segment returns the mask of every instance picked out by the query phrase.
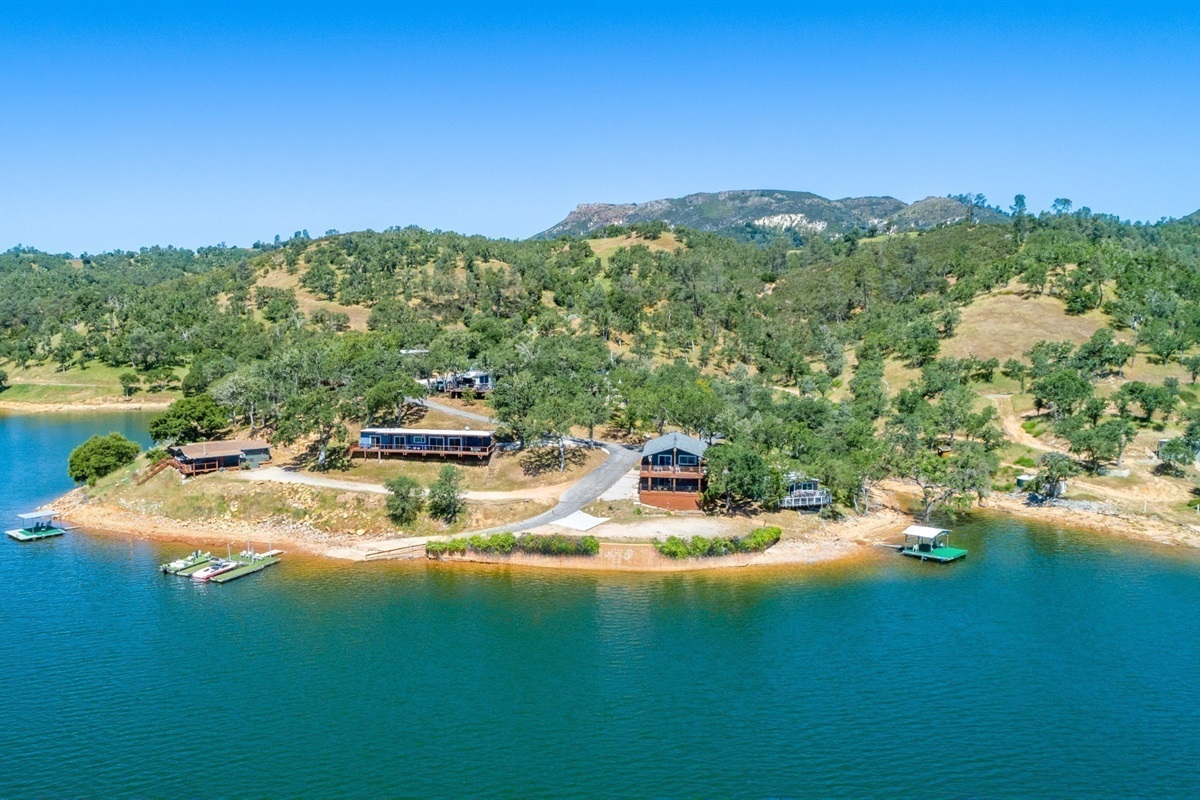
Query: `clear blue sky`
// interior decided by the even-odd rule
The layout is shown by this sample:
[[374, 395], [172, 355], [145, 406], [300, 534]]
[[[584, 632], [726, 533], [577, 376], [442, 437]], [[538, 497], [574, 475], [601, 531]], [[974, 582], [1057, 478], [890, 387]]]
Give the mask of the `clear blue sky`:
[[804, 189], [832, 197], [886, 193], [904, 200], [971, 190], [1007, 206], [1019, 191], [1038, 209], [1060, 196], [1126, 218], [1154, 220], [1200, 209], [1200, 16], [1194, 4], [972, 4], [940, 4], [491, 4], [286, 5], [88, 4], [0, 5], [0, 249], [19, 243], [73, 253], [156, 244], [244, 244], [305, 228], [314, 233], [411, 224], [498, 236], [526, 237], [558, 221], [579, 202], [623, 202], [731, 188]]

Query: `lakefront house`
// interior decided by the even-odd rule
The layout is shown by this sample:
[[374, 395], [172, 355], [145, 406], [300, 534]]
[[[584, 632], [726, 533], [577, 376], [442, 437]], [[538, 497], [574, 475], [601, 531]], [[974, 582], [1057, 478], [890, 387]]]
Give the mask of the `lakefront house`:
[[672, 432], [649, 442], [643, 447], [639, 478], [639, 502], [646, 505], [677, 511], [700, 510], [702, 493], [706, 487], [706, 463], [704, 455], [709, 446], [700, 440], [679, 432]]
[[381, 460], [384, 456], [442, 457], [487, 459], [495, 449], [495, 432], [490, 430], [398, 428], [363, 428], [360, 433], [357, 444], [351, 447], [350, 455], [365, 457], [374, 456]]
[[430, 394], [440, 394], [444, 393], [454, 398], [462, 397], [464, 392], [471, 391], [476, 395], [480, 395], [490, 392], [494, 387], [494, 380], [491, 372], [475, 369], [462, 372], [457, 372], [418, 380]]
[[820, 510], [832, 504], [832, 496], [828, 489], [821, 486], [819, 481], [796, 473], [788, 473], [787, 478], [787, 490], [779, 505], [783, 508], [806, 510]]
[[167, 451], [174, 460], [173, 466], [183, 475], [195, 475], [224, 470], [236, 470], [253, 469], [271, 459], [270, 447], [266, 442], [258, 440], [228, 440], [203, 442], [172, 446]]

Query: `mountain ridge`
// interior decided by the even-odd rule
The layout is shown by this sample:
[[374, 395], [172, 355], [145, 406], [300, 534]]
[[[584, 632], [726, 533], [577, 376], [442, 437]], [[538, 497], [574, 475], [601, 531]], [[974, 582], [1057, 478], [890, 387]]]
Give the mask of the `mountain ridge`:
[[[568, 235], [585, 236], [610, 226], [660, 221], [672, 226], [683, 226], [705, 231], [751, 236], [759, 232], [836, 235], [854, 230], [866, 231], [872, 228], [897, 231], [925, 229], [965, 219], [969, 211], [966, 205], [952, 198], [931, 196], [910, 204], [890, 196], [845, 197], [833, 200], [810, 192], [762, 189], [694, 193], [678, 198], [665, 198], [639, 203], [581, 203], [561, 221], [531, 238], [544, 239]], [[1003, 214], [991, 208], [976, 208], [973, 215], [980, 221], [1003, 220]]]

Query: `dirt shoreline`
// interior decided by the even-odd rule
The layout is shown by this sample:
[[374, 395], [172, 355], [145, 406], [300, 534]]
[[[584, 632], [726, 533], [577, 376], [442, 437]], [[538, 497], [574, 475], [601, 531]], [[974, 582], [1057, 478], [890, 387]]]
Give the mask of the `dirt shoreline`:
[[[671, 516], [621, 523], [606, 523], [589, 532], [602, 541], [601, 558], [567, 559], [521, 554], [497, 556], [476, 553], [439, 559], [444, 562], [494, 563], [557, 569], [609, 571], [668, 572], [756, 567], [814, 565], [867, 557], [884, 544], [895, 543], [914, 517], [889, 504], [865, 516], [834, 522], [805, 517], [806, 529], [785, 531], [783, 540], [763, 553], [703, 559], [671, 560], [656, 553], [648, 541], [672, 535], [738, 535], [746, 525], [745, 520], [692, 516]], [[364, 537], [326, 533], [289, 520], [269, 520], [253, 523], [230, 519], [177, 520], [115, 507], [87, 498], [84, 489], [77, 489], [51, 504], [66, 522], [92, 533], [167, 542], [214, 545], [225, 543], [267, 545], [336, 560], [368, 561], [401, 542], [419, 545], [430, 538]], [[1065, 508], [1026, 505], [1022, 499], [1008, 495], [993, 495], [975, 512], [1011, 516], [1035, 522], [1123, 538], [1200, 549], [1200, 525], [1195, 529], [1158, 519], [1121, 514], [1110, 515]], [[552, 524], [535, 530], [540, 533], [563, 532]], [[419, 551], [407, 557], [424, 558]]]
[[12, 401], [0, 400], [0, 410], [19, 414], [136, 411], [160, 411], [165, 409], [171, 404], [171, 400], [157, 401], [135, 401], [129, 402], [118, 399], [100, 399], [94, 402], [89, 401], [70, 403], [49, 403]]

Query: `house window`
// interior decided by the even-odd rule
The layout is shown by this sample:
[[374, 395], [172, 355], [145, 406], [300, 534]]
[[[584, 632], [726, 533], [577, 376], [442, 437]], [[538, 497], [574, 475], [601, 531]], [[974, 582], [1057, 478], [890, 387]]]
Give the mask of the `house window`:
[[696, 466], [698, 462], [697, 456], [692, 455], [679, 454], [678, 460], [679, 466]]
[[415, 436], [410, 437], [413, 444], [422, 445], [426, 443], [426, 436], [413, 435]]

